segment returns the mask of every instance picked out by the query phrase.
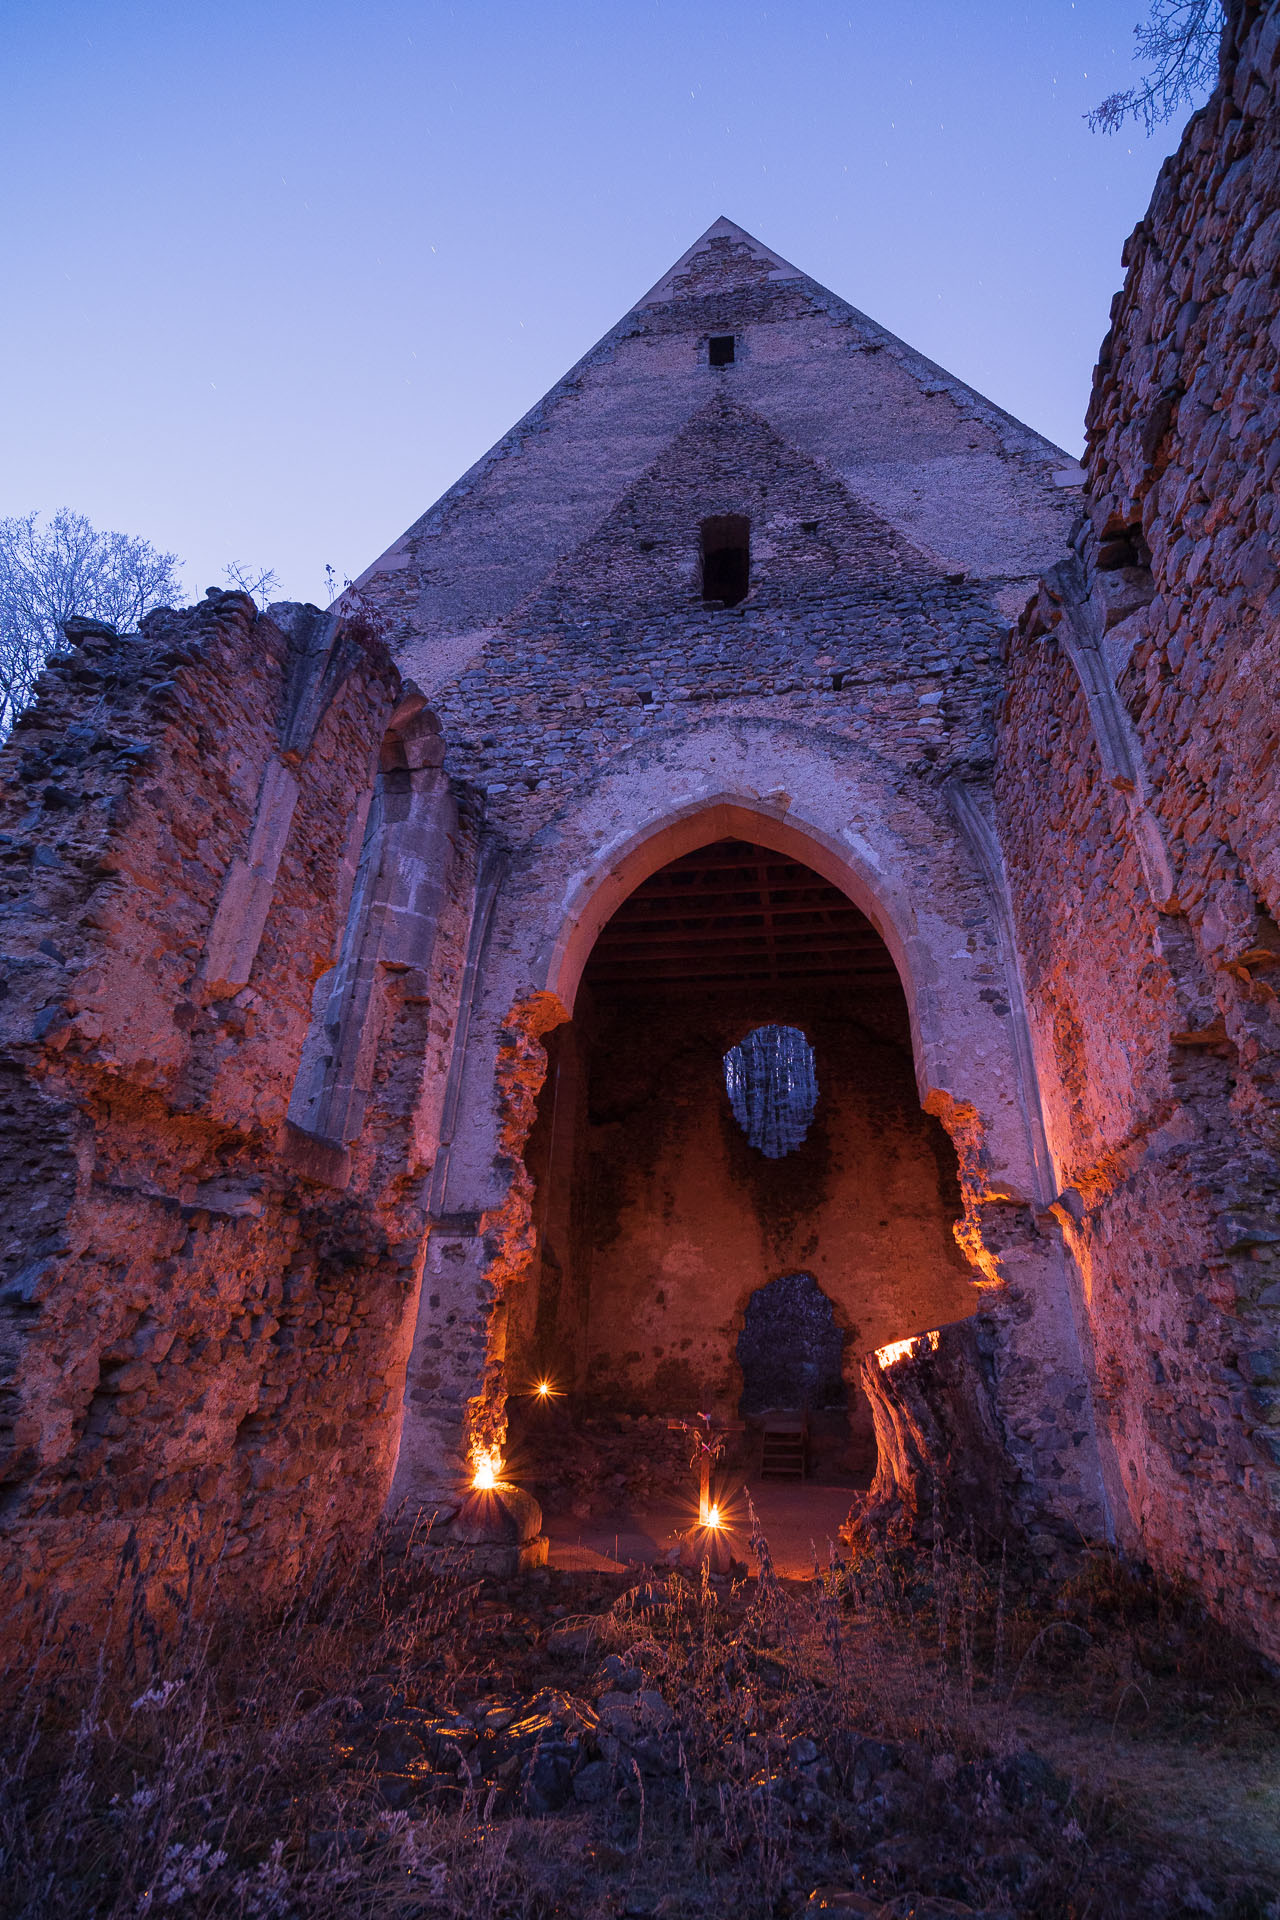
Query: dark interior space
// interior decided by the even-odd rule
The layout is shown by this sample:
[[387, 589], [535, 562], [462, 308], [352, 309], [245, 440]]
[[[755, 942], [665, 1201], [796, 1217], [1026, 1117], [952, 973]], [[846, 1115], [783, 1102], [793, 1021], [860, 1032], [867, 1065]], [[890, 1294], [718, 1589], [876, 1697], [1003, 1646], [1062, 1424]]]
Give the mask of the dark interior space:
[[[821, 875], [785, 854], [725, 839], [672, 862], [636, 888], [601, 932], [583, 978], [573, 1021], [548, 1036], [548, 1073], [525, 1158], [535, 1183], [536, 1272], [509, 1309], [508, 1370], [524, 1471], [538, 1484], [540, 1450], [556, 1483], [588, 1502], [689, 1478], [666, 1422], [706, 1411], [737, 1431], [727, 1442], [739, 1472], [759, 1472], [767, 1414], [787, 1412], [804, 1421], [807, 1470], [816, 1478], [865, 1474], [874, 1466], [874, 1434], [856, 1370], [867, 1350], [974, 1311], [976, 1292], [951, 1230], [961, 1210], [953, 1148], [940, 1125], [920, 1110], [905, 997], [889, 952], [867, 917]], [[560, 1394], [551, 1407], [529, 1400], [527, 1389], [545, 1377]]]
[[751, 1295], [737, 1343], [737, 1358], [744, 1382], [738, 1410], [759, 1448], [750, 1447], [747, 1465], [768, 1477], [804, 1480], [811, 1472], [850, 1467], [849, 1389], [843, 1374], [844, 1334], [836, 1320], [833, 1306], [810, 1273], [781, 1274]]

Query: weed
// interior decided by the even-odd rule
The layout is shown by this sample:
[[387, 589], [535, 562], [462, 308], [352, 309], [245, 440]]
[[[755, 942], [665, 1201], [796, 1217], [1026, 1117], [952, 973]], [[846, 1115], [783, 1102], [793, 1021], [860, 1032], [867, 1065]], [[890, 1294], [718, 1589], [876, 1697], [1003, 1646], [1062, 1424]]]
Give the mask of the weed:
[[[1248, 1659], [1200, 1621], [1193, 1602], [1111, 1556], [1091, 1556], [1057, 1587], [937, 1537], [924, 1557], [880, 1547], [795, 1583], [780, 1579], [752, 1514], [758, 1579], [547, 1574], [505, 1584], [419, 1554], [416, 1540], [380, 1538], [366, 1554], [310, 1569], [288, 1606], [269, 1619], [182, 1610], [167, 1641], [148, 1622], [135, 1568], [124, 1567], [119, 1640], [104, 1648], [53, 1630], [8, 1681], [0, 1778], [0, 1909], [15, 1920], [134, 1920], [151, 1912], [198, 1920], [358, 1920], [368, 1917], [703, 1915], [768, 1920], [800, 1910], [816, 1886], [885, 1916], [969, 1913], [1075, 1920], [1219, 1913], [1233, 1920], [1274, 1920], [1275, 1691]], [[1142, 1783], [1174, 1777], [1219, 1824], [1190, 1844]]]

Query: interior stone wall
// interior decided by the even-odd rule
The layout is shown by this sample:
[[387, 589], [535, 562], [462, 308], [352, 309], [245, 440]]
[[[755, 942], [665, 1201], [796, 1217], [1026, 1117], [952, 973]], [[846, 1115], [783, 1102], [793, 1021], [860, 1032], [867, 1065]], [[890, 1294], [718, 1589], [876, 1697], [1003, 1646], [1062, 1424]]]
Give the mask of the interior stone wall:
[[[366, 833], [370, 810], [440, 811], [440, 743], [379, 642], [359, 626], [288, 606], [259, 617], [246, 596], [214, 594], [191, 612], [154, 614], [127, 637], [80, 622], [0, 758], [0, 1165], [3, 1169], [0, 1323], [3, 1554], [0, 1609], [13, 1645], [42, 1606], [57, 1605], [64, 1620], [163, 1622], [215, 1572], [226, 1590], [269, 1600], [327, 1543], [371, 1527], [383, 1503], [396, 1449], [440, 1051], [448, 1048], [469, 908], [475, 833], [453, 809], [448, 884], [431, 897], [413, 968], [386, 946], [396, 900], [370, 906]], [[360, 1008], [359, 1130], [317, 1135], [287, 1121], [305, 1041], [341, 954], [352, 944], [385, 957]], [[389, 740], [395, 768], [378, 773]]]
[[[566, 1297], [581, 1316], [575, 1384], [580, 1404], [679, 1414], [710, 1406], [735, 1418], [743, 1382], [735, 1348], [750, 1295], [783, 1273], [808, 1270], [831, 1301], [845, 1335], [844, 1370], [854, 1408], [855, 1440], [871, 1433], [858, 1382], [861, 1356], [886, 1342], [973, 1313], [981, 1296], [953, 1233], [963, 1209], [953, 1148], [941, 1125], [919, 1108], [905, 1004], [898, 988], [812, 986], [735, 992], [605, 995], [579, 1016], [587, 1058], [580, 1118], [570, 1134], [558, 1094], [560, 1166], [552, 1165], [540, 1287], [559, 1304], [537, 1317], [525, 1307], [525, 1339], [542, 1334], [523, 1371], [572, 1378]], [[755, 1025], [798, 1025], [815, 1048], [819, 1099], [808, 1135], [795, 1151], [772, 1161], [751, 1146], [730, 1110], [722, 1055]], [[547, 1141], [534, 1135], [532, 1160], [546, 1178]], [[570, 1218], [559, 1195], [573, 1178], [578, 1190]], [[519, 1380], [523, 1356], [513, 1339], [508, 1360]], [[551, 1132], [544, 1094], [544, 1136]]]
[[1280, 1653], [1280, 1166], [1276, 1161], [1280, 883], [1277, 794], [1280, 512], [1274, 484], [1280, 453], [1280, 7], [1232, 7], [1220, 87], [1162, 171], [1149, 212], [1126, 246], [1127, 276], [1100, 359], [1088, 421], [1088, 508], [1073, 558], [1049, 575], [1015, 636], [996, 764], [999, 815], [1063, 1224], [1082, 1276], [1101, 1433], [1119, 1535], [1171, 1575], [1193, 1579], [1222, 1617]]

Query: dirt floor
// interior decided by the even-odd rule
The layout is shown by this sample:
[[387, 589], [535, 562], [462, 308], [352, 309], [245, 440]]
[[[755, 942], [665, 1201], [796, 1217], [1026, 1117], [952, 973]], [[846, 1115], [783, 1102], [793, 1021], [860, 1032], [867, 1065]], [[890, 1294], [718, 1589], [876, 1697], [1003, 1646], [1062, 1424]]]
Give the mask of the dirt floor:
[[[747, 1508], [748, 1495], [768, 1541], [776, 1571], [784, 1578], [809, 1579], [817, 1566], [827, 1567], [832, 1549], [840, 1552], [839, 1529], [847, 1520], [857, 1483], [850, 1478], [837, 1485], [755, 1479], [746, 1486], [725, 1476], [714, 1488], [730, 1550], [752, 1574], [758, 1572]], [[653, 1500], [642, 1509], [627, 1506], [585, 1518], [563, 1513], [547, 1515], [545, 1525], [551, 1543], [549, 1564], [558, 1569], [615, 1571], [664, 1563], [698, 1511], [692, 1485], [687, 1499]]]
[[[156, 1911], [201, 1920], [472, 1920], [789, 1920], [800, 1913], [845, 1912], [895, 1920], [1184, 1920], [1280, 1920], [1280, 1688], [1182, 1595], [1108, 1554], [1085, 1554], [1046, 1573], [1040, 1557], [1010, 1550], [985, 1563], [953, 1544], [843, 1547], [815, 1580], [809, 1548], [846, 1489], [763, 1490], [747, 1576], [716, 1578], [666, 1567], [550, 1568], [513, 1579], [482, 1578], [415, 1541], [388, 1541], [344, 1569], [316, 1569], [282, 1618], [177, 1623], [161, 1657], [143, 1589], [122, 1587], [116, 1630], [23, 1658], [10, 1675], [0, 1749], [0, 1913], [10, 1920], [124, 1920]], [[589, 1554], [610, 1530], [592, 1521], [556, 1552]], [[662, 1549], [662, 1513], [644, 1512], [634, 1534]]]

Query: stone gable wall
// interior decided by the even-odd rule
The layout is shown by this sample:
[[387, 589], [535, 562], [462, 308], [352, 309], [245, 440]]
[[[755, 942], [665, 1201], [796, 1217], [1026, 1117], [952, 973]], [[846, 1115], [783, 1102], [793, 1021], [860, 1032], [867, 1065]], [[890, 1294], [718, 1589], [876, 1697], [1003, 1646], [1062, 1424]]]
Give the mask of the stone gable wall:
[[1127, 277], [1100, 360], [1088, 422], [1088, 516], [1073, 559], [1048, 577], [1015, 635], [999, 740], [997, 799], [1049, 1137], [1062, 1188], [1058, 1211], [1081, 1271], [1099, 1415], [1119, 1536], [1173, 1576], [1192, 1579], [1224, 1619], [1280, 1653], [1280, 1164], [1276, 1161], [1280, 1051], [1280, 805], [1275, 778], [1280, 674], [1280, 519], [1273, 482], [1280, 451], [1280, 6], [1235, 5], [1224, 42], [1222, 85], [1163, 169], [1149, 212], [1126, 246]]
[[[489, 818], [520, 840], [535, 832], [566, 797], [629, 747], [652, 745], [707, 716], [785, 718], [894, 755], [900, 776], [936, 784], [959, 765], [990, 760], [1001, 624], [984, 588], [942, 574], [816, 463], [788, 448], [761, 417], [720, 398], [707, 406], [583, 545], [564, 558], [490, 638], [479, 660], [435, 696], [450, 743], [450, 765], [487, 791]], [[714, 512], [744, 514], [751, 522], [751, 593], [739, 608], [711, 609], [701, 597], [699, 531], [702, 518]]]
[[78, 645], [52, 663], [0, 762], [0, 1155], [4, 1184], [0, 1238], [0, 1616], [15, 1637], [50, 1603], [68, 1620], [163, 1623], [216, 1573], [224, 1589], [270, 1600], [326, 1543], [372, 1524], [391, 1479], [420, 1257], [424, 1079], [438, 1078], [469, 911], [469, 832], [461, 824], [431, 965], [387, 975], [369, 1014], [374, 1061], [364, 1133], [354, 1147], [307, 1138], [285, 1120], [319, 980], [334, 966], [379, 753], [402, 688], [382, 645], [304, 608], [264, 617], [233, 593], [184, 613], [157, 613], [123, 639], [82, 623]]
[[[1031, 582], [1063, 549], [1079, 502], [1067, 456], [809, 277], [778, 264], [739, 230], [711, 231], [675, 272], [631, 311], [485, 456], [360, 577], [360, 595], [396, 632], [397, 659], [430, 696], [476, 662], [496, 622], [505, 621], [563, 557], [582, 547], [717, 394], [752, 414], [946, 571], [983, 580], [1008, 612], [1019, 607]], [[708, 365], [707, 339], [726, 331], [736, 335], [736, 361], [721, 370]]]
[[[669, 409], [688, 372], [703, 395], [631, 483], [620, 466], [604, 516], [539, 570], [530, 562], [522, 599], [466, 641], [461, 671], [441, 671], [448, 647], [430, 657], [452, 776], [484, 792], [487, 826], [508, 856], [479, 978], [464, 1077], [464, 1126], [428, 1258], [398, 1486], [437, 1492], [456, 1469], [456, 1406], [467, 1403], [467, 1433], [488, 1440], [498, 1421], [508, 1302], [520, 1300], [532, 1253], [522, 1139], [501, 1093], [510, 1055], [525, 1056], [518, 1010], [538, 997], [572, 897], [609, 847], [655, 831], [669, 795], [726, 794], [832, 820], [830, 838], [864, 854], [901, 909], [897, 938], [921, 945], [915, 995], [917, 1088], [960, 1152], [965, 1215], [961, 1244], [999, 1322], [1001, 1401], [1031, 1509], [1053, 1512], [1060, 1526], [1094, 1525], [1096, 1473], [1056, 1226], [1037, 1226], [1035, 1152], [993, 884], [956, 809], [953, 787], [982, 785], [991, 770], [1007, 582], [944, 566], [776, 423], [779, 394], [814, 397], [815, 366], [852, 416], [865, 378], [875, 397], [859, 417], [868, 444], [903, 467], [982, 457], [987, 423], [961, 414], [941, 384], [931, 397], [898, 365], [866, 375], [877, 354], [851, 345], [796, 280], [738, 285], [733, 248], [701, 269], [698, 314], [743, 340], [737, 388], [698, 365], [687, 299], [641, 306], [630, 347], [659, 357], [652, 377]], [[442, 582], [469, 542], [481, 569], [531, 554], [529, 462], [582, 459], [569, 491], [600, 496], [623, 424], [639, 415], [641, 397], [624, 368], [594, 367], [595, 436], [590, 439], [569, 392], [421, 523], [405, 565], [370, 577], [361, 590], [375, 608], [394, 606], [402, 664], [428, 659], [413, 623], [428, 604], [442, 635], [452, 617], [433, 585], [413, 602], [412, 580]], [[701, 598], [700, 522], [729, 512], [751, 521], [751, 594], [737, 608], [713, 608]], [[973, 993], [944, 1036], [934, 1030], [943, 996], [963, 999]], [[1058, 521], [1068, 503], [1042, 479], [1035, 499]], [[1019, 546], [995, 509], [984, 537]], [[764, 367], [769, 411], [744, 399]], [[752, 330], [755, 300], [779, 322]], [[488, 1328], [483, 1355], [469, 1329]]]

